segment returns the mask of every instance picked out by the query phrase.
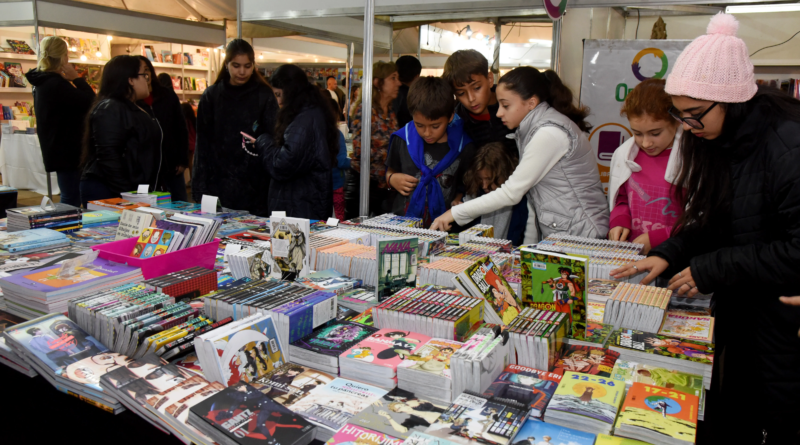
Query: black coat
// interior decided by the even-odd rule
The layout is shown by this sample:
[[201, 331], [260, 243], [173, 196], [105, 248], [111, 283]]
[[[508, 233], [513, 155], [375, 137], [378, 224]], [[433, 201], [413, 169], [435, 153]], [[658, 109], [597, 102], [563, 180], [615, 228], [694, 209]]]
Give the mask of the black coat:
[[[720, 215], [703, 229], [687, 229], [658, 246], [650, 253], [668, 261], [670, 266], [665, 275], [669, 277], [688, 266], [700, 293], [713, 293], [716, 300], [716, 346], [725, 348], [722, 391], [731, 395], [731, 399], [724, 399], [719, 409], [742, 410], [742, 390], [748, 394], [748, 404], [759, 407], [748, 414], [761, 424], [782, 419], [796, 427], [800, 409], [796, 401], [800, 396], [800, 308], [784, 306], [778, 297], [800, 295], [800, 123], [789, 121], [775, 113], [763, 98], [757, 97], [747, 104], [751, 110], [743, 120], [727, 127], [736, 128], [734, 135], [721, 142], [709, 141], [703, 149], [716, 150], [720, 158], [718, 169], [729, 169], [731, 176], [729, 214]], [[719, 348], [715, 356], [715, 366], [721, 365]]]
[[94, 148], [87, 159], [81, 179], [94, 179], [103, 183], [117, 196], [123, 192], [136, 191], [139, 184], [149, 184], [149, 190], [155, 190], [158, 186], [158, 173], [161, 162], [161, 149], [160, 145], [162, 133], [157, 121], [151, 114], [152, 110], [146, 105], [141, 108], [132, 102], [113, 99], [103, 99], [93, 110], [90, 117], [90, 145]]
[[271, 136], [266, 134], [258, 138], [256, 146], [260, 153], [264, 168], [268, 171], [272, 178], [270, 186], [269, 211], [285, 211], [287, 216], [301, 218], [324, 220], [331, 216], [333, 207], [332, 172], [333, 165], [326, 138], [325, 122], [323, 111], [318, 108], [307, 108], [300, 112], [284, 131], [284, 146], [277, 146]]
[[393, 102], [393, 106], [398, 122], [398, 128], [402, 128], [413, 119], [408, 109], [407, 98], [410, 86], [401, 85], [398, 91], [398, 95]]
[[[519, 153], [514, 137], [508, 138], [507, 135], [513, 135], [514, 131], [507, 128], [497, 116], [499, 104], [490, 105], [486, 108], [490, 116], [489, 121], [483, 121], [475, 119], [459, 101], [456, 106], [455, 112], [461, 118], [465, 120], [464, 129], [467, 134], [473, 141], [477, 149], [488, 143], [495, 142], [499, 142], [503, 143], [509, 156], [513, 159], [519, 159]], [[491, 89], [494, 93], [496, 86]]]
[[[172, 88], [161, 88], [153, 97], [152, 110], [160, 125], [163, 132], [163, 140], [161, 144], [163, 156], [160, 171], [159, 183], [164, 186], [169, 185], [169, 181], [176, 175], [175, 171], [177, 166], [189, 167], [188, 131], [185, 119], [181, 109], [179, 98]], [[145, 102], [139, 102], [140, 106], [147, 109]]]
[[25, 75], [33, 87], [34, 107], [37, 119], [38, 134], [46, 172], [77, 170], [79, 167], [86, 116], [95, 98], [95, 93], [83, 78], [75, 79], [72, 84], [56, 72], [42, 72], [34, 68]]
[[198, 107], [195, 159], [193, 168], [192, 193], [195, 201], [199, 202], [204, 194], [217, 196], [224, 207], [239, 210], [246, 210], [258, 216], [268, 216], [267, 207], [270, 178], [265, 172], [258, 157], [252, 156], [242, 149], [242, 131], [254, 137], [273, 131], [278, 110], [277, 100], [268, 85], [258, 82], [254, 75], [249, 82], [241, 86], [232, 86], [225, 80], [209, 87], [203, 94]]

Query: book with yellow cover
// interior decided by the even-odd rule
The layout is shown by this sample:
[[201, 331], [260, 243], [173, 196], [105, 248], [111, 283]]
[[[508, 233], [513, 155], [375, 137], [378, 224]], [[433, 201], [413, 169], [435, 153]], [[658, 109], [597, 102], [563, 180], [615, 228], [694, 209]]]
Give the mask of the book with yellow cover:
[[616, 435], [654, 443], [695, 443], [699, 398], [694, 395], [672, 389], [667, 389], [641, 383], [633, 383], [628, 393], [616, 423]]

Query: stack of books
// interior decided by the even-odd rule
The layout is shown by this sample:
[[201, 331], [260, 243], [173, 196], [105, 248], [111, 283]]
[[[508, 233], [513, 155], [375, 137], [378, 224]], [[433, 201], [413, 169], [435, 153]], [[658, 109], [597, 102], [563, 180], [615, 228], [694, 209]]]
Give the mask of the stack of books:
[[415, 228], [422, 228], [422, 219], [414, 217], [396, 215], [389, 213], [381, 215], [368, 219], [362, 222], [363, 225], [381, 226], [379, 225], [388, 226], [393, 226]]
[[172, 201], [168, 203], [161, 203], [154, 207], [163, 210], [169, 214], [182, 213], [186, 214], [187, 213], [200, 212], [202, 207], [200, 203], [191, 203], [183, 201]]
[[[23, 359], [23, 357], [12, 350], [5, 342], [5, 338], [0, 335], [0, 363], [13, 369], [29, 377], [34, 377], [39, 374]], [[24, 322], [25, 320], [5, 312], [0, 312], [0, 332], [10, 329], [13, 326]]]
[[106, 210], [97, 210], [99, 211], [85, 212], [82, 215], [82, 224], [83, 228], [93, 227], [118, 222], [120, 218], [120, 213], [116, 211]]
[[479, 298], [459, 296], [432, 291], [422, 288], [406, 288], [399, 291], [382, 303], [374, 307], [372, 312], [375, 326], [381, 329], [408, 329], [432, 337], [458, 341], [464, 341], [471, 336], [484, 320], [485, 309], [483, 300]]
[[316, 329], [310, 334], [291, 343], [288, 349], [292, 362], [324, 371], [335, 375], [339, 374], [339, 357], [362, 340], [376, 333], [379, 329], [352, 321], [335, 321], [322, 326]]
[[656, 445], [672, 445], [695, 444], [699, 398], [695, 395], [675, 390], [641, 383], [634, 383], [628, 391], [616, 422], [615, 435], [640, 440]]
[[511, 360], [511, 350], [508, 333], [502, 331], [501, 326], [489, 324], [484, 324], [451, 358], [451, 369], [453, 376], [453, 394], [459, 394], [465, 391], [483, 392], [491, 385]]
[[548, 423], [572, 428], [594, 434], [611, 434], [621, 404], [624, 397], [625, 388], [622, 382], [597, 376], [568, 371], [564, 375], [551, 400], [544, 415], [544, 420]]
[[485, 318], [487, 322], [506, 325], [512, 322], [522, 310], [522, 303], [511, 287], [506, 281], [496, 264], [490, 257], [487, 256], [476, 261], [453, 278], [453, 284], [466, 295], [485, 300]]
[[218, 289], [218, 284], [216, 271], [207, 269], [198, 266], [172, 273], [159, 277], [144, 281], [143, 283], [147, 289], [156, 292], [160, 292], [174, 297], [176, 301], [181, 301], [192, 300], [196, 298], [210, 293]]
[[431, 256], [431, 262], [444, 258], [455, 258], [476, 261], [487, 256], [491, 257], [493, 261], [502, 266], [504, 266], [512, 261], [513, 255], [509, 253], [501, 252], [500, 247], [491, 245], [472, 245], [468, 244], [464, 246], [447, 246], [444, 251], [436, 255]]
[[234, 279], [250, 278], [254, 280], [260, 280], [269, 277], [271, 266], [269, 252], [270, 248], [269, 243], [257, 243], [249, 242], [247, 246], [242, 246], [242, 248], [230, 248], [231, 251], [225, 256], [232, 275]]
[[677, 309], [668, 309], [665, 319], [658, 332], [659, 335], [681, 338], [709, 343], [713, 342], [715, 318], [704, 311], [689, 311]]
[[146, 203], [152, 207], [157, 207], [161, 205], [165, 205], [171, 203], [171, 194], [168, 192], [160, 192], [156, 191], [145, 194], [141, 194], [136, 192], [124, 192], [120, 194], [121, 198], [125, 199], [132, 202]]
[[489, 225], [482, 224], [478, 224], [460, 232], [459, 233], [458, 238], [459, 242], [459, 246], [465, 244], [469, 242], [474, 238], [478, 237], [483, 238], [494, 238], [494, 231], [493, 226]]
[[702, 375], [686, 373], [658, 366], [622, 360], [617, 360], [614, 366], [611, 377], [625, 382], [626, 388], [637, 382], [664, 388], [674, 389], [682, 392], [695, 395], [699, 398], [698, 420], [703, 420], [705, 403], [705, 392]]
[[341, 307], [347, 308], [360, 313], [372, 308], [380, 303], [376, 295], [373, 287], [362, 287], [343, 292], [338, 295], [338, 305]]
[[516, 353], [517, 364], [536, 369], [552, 369], [560, 354], [567, 332], [568, 317], [566, 313], [535, 309], [527, 306], [508, 326], [512, 345]]
[[452, 387], [452, 375], [450, 367], [452, 355], [459, 351], [464, 344], [460, 342], [437, 338], [433, 338], [417, 350], [398, 366], [397, 371], [398, 388], [423, 394], [433, 401], [447, 405], [451, 403], [453, 398]]
[[149, 207], [150, 204], [134, 202], [126, 199], [118, 198], [112, 198], [103, 200], [89, 201], [87, 204], [87, 210], [135, 210], [140, 207]]
[[423, 263], [419, 265], [419, 282], [422, 284], [428, 284], [440, 286], [453, 286], [453, 281], [454, 277], [472, 265], [474, 261], [462, 259], [450, 258], [445, 258], [434, 262], [428, 263]]
[[[647, 445], [642, 443], [628, 442], [620, 441], [620, 438], [612, 438], [608, 436], [612, 441], [601, 443], [597, 435], [561, 426], [535, 421], [527, 421], [522, 427], [517, 434], [517, 439], [514, 443], [521, 443], [527, 445], [539, 444], [546, 445], [558, 444], [559, 445]], [[535, 442], [531, 443], [530, 438], [536, 438]], [[538, 438], [544, 438], [544, 441], [538, 441]]]
[[664, 288], [627, 283], [623, 283], [614, 290], [611, 297], [606, 302], [603, 324], [613, 325], [616, 329], [621, 327], [649, 332], [657, 332], [664, 322], [666, 311], [672, 292]]
[[483, 394], [490, 397], [497, 397], [515, 400], [528, 405], [530, 409], [529, 417], [542, 420], [546, 408], [562, 378], [560, 374], [512, 364], [507, 366]]
[[9, 252], [19, 254], [30, 253], [65, 246], [69, 244], [69, 240], [66, 234], [55, 230], [43, 228], [41, 229], [32, 229], [13, 233], [8, 231], [0, 232], [0, 248], [7, 250]]
[[447, 232], [442, 232], [423, 229], [389, 225], [373, 224], [361, 224], [356, 226], [342, 225], [340, 229], [353, 230], [359, 232], [365, 232], [370, 234], [370, 242], [367, 244], [374, 247], [379, 239], [394, 238], [417, 237], [419, 245], [418, 256], [429, 256], [444, 251], [447, 236]]
[[[421, 388], [412, 392], [398, 388], [394, 388], [350, 419], [349, 424], [371, 429], [383, 434], [395, 436], [401, 439], [406, 439], [414, 433], [422, 433], [434, 423], [442, 412], [449, 406], [451, 402], [441, 402], [429, 397], [429, 393], [424, 392]], [[418, 418], [414, 421], [408, 422], [410, 411]]]
[[327, 292], [333, 292], [339, 296], [353, 290], [361, 287], [363, 283], [361, 280], [352, 278], [340, 273], [334, 269], [328, 269], [312, 273], [305, 277], [296, 278], [296, 282], [316, 290], [323, 290]]
[[121, 214], [119, 225], [117, 228], [116, 236], [115, 240], [121, 240], [135, 237], [139, 237], [144, 229], [150, 227], [154, 220], [154, 216], [152, 214], [131, 210], [123, 210]]
[[568, 345], [564, 349], [560, 357], [552, 369], [554, 372], [563, 374], [568, 371], [572, 371], [604, 377], [610, 377], [617, 359], [621, 356], [618, 352], [608, 349], [598, 347], [588, 346]]
[[527, 406], [511, 399], [488, 397], [476, 392], [469, 391], [459, 394], [452, 403], [431, 426], [425, 430], [424, 434], [435, 438], [444, 443], [453, 443], [461, 445], [473, 445], [477, 443], [484, 443], [494, 445], [507, 445], [520, 442], [513, 442], [526, 419]]
[[82, 226], [81, 212], [79, 208], [66, 204], [60, 203], [56, 203], [51, 206], [35, 206], [15, 208], [6, 210], [8, 220], [7, 229], [9, 232], [13, 232], [32, 229], [46, 228], [61, 232], [68, 232], [79, 230]]
[[380, 329], [371, 336], [364, 339], [341, 355], [339, 361], [341, 377], [350, 378], [389, 389], [397, 386], [397, 366], [429, 341], [431, 337], [413, 332], [389, 329]]

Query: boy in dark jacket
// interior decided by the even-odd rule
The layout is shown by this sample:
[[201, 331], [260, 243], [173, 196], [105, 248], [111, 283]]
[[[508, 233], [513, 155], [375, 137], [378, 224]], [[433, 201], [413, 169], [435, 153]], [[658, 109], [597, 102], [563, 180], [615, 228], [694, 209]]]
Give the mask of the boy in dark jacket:
[[428, 76], [415, 81], [410, 88], [408, 95], [408, 107], [413, 120], [392, 135], [387, 162], [387, 183], [398, 192], [393, 199], [391, 207], [393, 213], [421, 218], [426, 226], [449, 208], [459, 193], [463, 191], [463, 174], [469, 166], [476, 152], [470, 138], [464, 131], [464, 121], [453, 114], [455, 102], [452, 87], [443, 79]]

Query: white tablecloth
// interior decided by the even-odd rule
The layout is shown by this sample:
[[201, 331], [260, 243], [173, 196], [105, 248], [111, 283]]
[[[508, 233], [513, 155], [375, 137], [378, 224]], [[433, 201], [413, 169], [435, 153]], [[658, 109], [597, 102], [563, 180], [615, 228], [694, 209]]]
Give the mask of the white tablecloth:
[[[0, 139], [0, 172], [2, 176], [3, 184], [20, 189], [30, 190], [43, 195], [47, 195], [47, 173], [45, 172], [41, 150], [37, 135], [19, 134], [1, 134]], [[61, 194], [57, 182], [56, 173], [52, 172], [51, 177], [51, 185], [53, 195]]]

